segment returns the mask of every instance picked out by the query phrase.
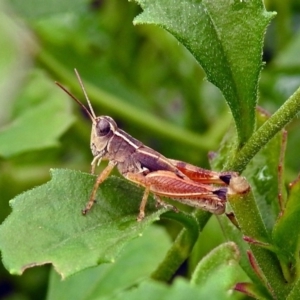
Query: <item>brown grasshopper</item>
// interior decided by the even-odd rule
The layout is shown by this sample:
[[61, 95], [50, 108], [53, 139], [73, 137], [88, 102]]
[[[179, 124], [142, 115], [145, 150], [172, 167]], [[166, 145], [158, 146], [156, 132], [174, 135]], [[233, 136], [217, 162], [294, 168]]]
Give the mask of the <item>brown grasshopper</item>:
[[167, 197], [196, 208], [199, 208], [215, 214], [224, 214], [226, 202], [227, 187], [215, 187], [214, 184], [225, 185], [229, 185], [232, 176], [236, 176], [235, 172], [216, 172], [200, 168], [184, 162], [166, 158], [156, 151], [148, 147], [119, 128], [114, 120], [108, 116], [96, 116], [76, 68], [75, 72], [89, 107], [89, 110], [84, 105], [59, 83], [55, 83], [62, 89], [85, 110], [92, 122], [91, 139], [90, 145], [93, 156], [91, 173], [93, 174], [97, 165], [99, 165], [102, 159], [109, 161], [108, 165], [98, 176], [95, 183], [89, 200], [82, 212], [85, 215], [92, 207], [96, 200], [96, 193], [100, 184], [108, 177], [114, 167], [117, 167], [120, 173], [127, 179], [145, 188], [138, 214], [137, 219], [139, 222], [145, 217], [145, 208], [150, 191], [159, 205], [164, 204], [160, 197]]

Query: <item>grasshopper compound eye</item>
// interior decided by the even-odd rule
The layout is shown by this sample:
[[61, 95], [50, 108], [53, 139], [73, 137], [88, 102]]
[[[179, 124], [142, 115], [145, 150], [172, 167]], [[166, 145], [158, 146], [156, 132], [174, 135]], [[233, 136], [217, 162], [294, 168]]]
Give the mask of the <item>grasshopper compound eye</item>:
[[107, 116], [102, 116], [95, 118], [95, 129], [97, 137], [107, 137], [110, 133], [112, 134], [118, 130], [118, 127], [116, 123], [111, 117]]
[[105, 136], [110, 133], [111, 129], [110, 123], [106, 120], [102, 118], [98, 121], [97, 119], [96, 128], [97, 136]]

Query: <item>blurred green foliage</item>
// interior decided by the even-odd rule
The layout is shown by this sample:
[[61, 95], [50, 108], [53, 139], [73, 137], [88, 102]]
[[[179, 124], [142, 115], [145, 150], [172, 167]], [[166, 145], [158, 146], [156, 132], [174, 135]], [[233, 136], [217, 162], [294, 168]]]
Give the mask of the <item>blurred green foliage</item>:
[[[124, 130], [166, 156], [186, 161], [204, 167], [209, 167], [207, 156], [209, 150], [217, 150], [232, 121], [228, 108], [219, 90], [205, 79], [206, 75], [195, 59], [171, 34], [153, 25], [133, 26], [133, 19], [143, 11], [136, 3], [121, 0], [65, 1], [12, 0], [0, 2], [0, 86], [1, 90], [0, 105], [0, 196], [1, 205], [0, 216], [3, 221], [10, 211], [8, 201], [20, 193], [43, 183], [50, 179], [49, 169], [55, 167], [89, 171], [92, 157], [89, 147], [90, 122], [75, 104], [53, 84], [56, 80], [71, 88], [78, 98], [83, 99], [81, 92], [71, 83], [76, 79], [71, 70], [77, 68], [85, 82], [88, 94], [93, 95], [93, 85], [101, 92], [102, 101], [92, 101], [96, 114], [111, 115]], [[300, 23], [299, 16], [300, 6], [297, 0], [284, 1], [270, 0], [264, 2], [268, 11], [277, 11], [277, 15], [272, 21], [266, 34], [263, 58], [266, 64], [260, 76], [258, 105], [271, 113], [275, 112], [300, 85]], [[15, 299], [42, 299], [47, 293], [48, 265], [28, 270], [21, 277], [11, 276], [2, 268], [0, 272], [0, 298]], [[185, 275], [192, 273], [200, 258], [225, 239], [216, 221], [213, 217], [204, 230], [203, 238], [198, 240], [189, 261], [179, 270]], [[285, 184], [295, 179], [300, 168], [298, 153], [300, 142], [299, 119], [295, 118], [288, 126], [288, 137], [285, 158]], [[253, 161], [247, 174], [251, 182], [264, 175]], [[172, 236], [176, 236], [179, 229], [165, 221], [164, 225]], [[290, 228], [286, 229], [277, 224], [277, 240], [282, 241], [281, 231], [286, 233]], [[272, 222], [266, 220], [269, 231], [275, 216], [271, 213]], [[261, 188], [278, 186], [277, 180], [272, 186], [267, 184]], [[51, 285], [56, 280], [51, 274]], [[241, 281], [245, 277], [240, 269]], [[143, 255], [147, 261], [147, 250]], [[235, 293], [232, 298], [241, 297]], [[279, 143], [277, 138], [272, 143]]]

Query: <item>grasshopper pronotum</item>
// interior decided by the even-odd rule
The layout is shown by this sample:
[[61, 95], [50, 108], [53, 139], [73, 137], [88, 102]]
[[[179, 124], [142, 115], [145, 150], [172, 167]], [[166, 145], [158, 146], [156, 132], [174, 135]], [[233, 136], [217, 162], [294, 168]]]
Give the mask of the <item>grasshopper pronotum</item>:
[[[208, 211], [215, 214], [221, 214], [225, 211], [227, 188], [225, 185], [229, 185], [231, 178], [239, 176], [233, 172], [216, 172], [200, 168], [184, 162], [166, 158], [156, 151], [148, 147], [119, 128], [114, 120], [108, 116], [96, 116], [94, 112], [80, 77], [75, 68], [75, 72], [84, 94], [89, 107], [88, 109], [75, 97], [60, 84], [55, 82], [61, 88], [85, 110], [92, 122], [91, 138], [90, 145], [94, 158], [91, 163], [93, 174], [96, 166], [99, 165], [102, 159], [109, 161], [108, 165], [98, 176], [95, 183], [89, 200], [82, 212], [85, 215], [92, 207], [95, 202], [96, 194], [98, 187], [109, 175], [115, 166], [117, 167], [120, 173], [126, 178], [145, 188], [144, 194], [141, 202], [137, 219], [139, 222], [145, 217], [145, 208], [150, 191], [158, 203], [162, 203], [161, 196], [170, 198], [188, 205]], [[214, 184], [223, 185], [222, 187], [215, 187]]]

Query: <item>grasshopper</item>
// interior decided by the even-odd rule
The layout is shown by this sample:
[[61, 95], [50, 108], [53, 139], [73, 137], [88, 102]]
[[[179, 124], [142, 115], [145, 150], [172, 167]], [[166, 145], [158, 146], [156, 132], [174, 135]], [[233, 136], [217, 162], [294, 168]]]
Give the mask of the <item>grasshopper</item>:
[[[237, 176], [237, 173], [231, 172], [216, 172], [200, 168], [182, 161], [167, 158], [158, 152], [145, 145], [118, 127], [115, 121], [110, 116], [96, 116], [81, 79], [76, 69], [75, 70], [76, 75], [88, 104], [89, 109], [58, 82], [55, 83], [61, 88], [85, 110], [92, 122], [91, 138], [90, 143], [91, 151], [94, 157], [91, 163], [91, 173], [94, 174], [96, 166], [100, 164], [101, 160], [109, 160], [108, 164], [105, 168], [98, 176], [93, 187], [90, 198], [86, 206], [81, 212], [85, 215], [91, 209], [96, 200], [96, 193], [100, 185], [109, 175], [114, 167], [127, 179], [145, 188], [141, 203], [139, 209], [137, 220], [140, 221], [145, 217], [145, 208], [150, 191], [153, 194], [157, 204], [164, 205], [160, 197], [167, 197], [196, 208], [199, 208], [215, 214], [221, 214], [225, 212], [227, 189], [226, 185], [229, 185], [232, 176]], [[223, 187], [216, 187], [215, 184], [221, 185]]]

